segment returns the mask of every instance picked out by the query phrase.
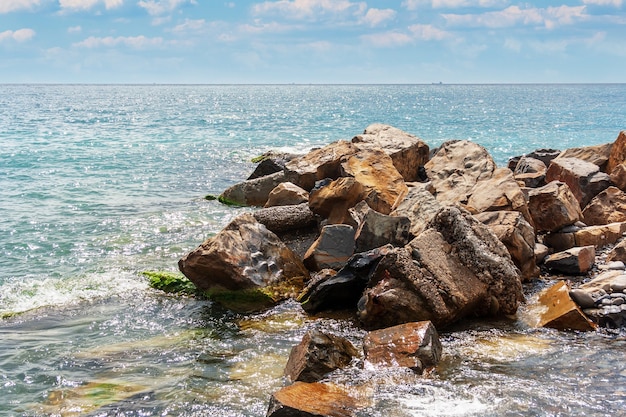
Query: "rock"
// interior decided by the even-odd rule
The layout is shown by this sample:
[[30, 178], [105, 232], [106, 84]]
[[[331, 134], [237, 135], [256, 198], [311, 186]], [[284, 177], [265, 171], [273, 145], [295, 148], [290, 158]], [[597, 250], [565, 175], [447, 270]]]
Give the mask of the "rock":
[[[365, 202], [361, 202], [356, 211], [360, 211], [358, 218], [359, 225], [357, 229], [355, 238], [356, 242], [356, 252], [364, 252], [389, 244], [396, 246], [404, 246], [409, 242], [411, 221], [406, 217], [400, 216], [390, 216], [382, 214], [370, 208]], [[353, 213], [353, 217], [357, 216]]]
[[591, 245], [599, 248], [616, 242], [621, 239], [626, 230], [626, 223], [622, 222], [618, 222], [605, 225], [591, 226], [580, 228], [576, 230], [563, 232], [553, 233], [544, 236], [544, 243], [558, 251], [563, 251], [576, 246], [587, 246]]
[[550, 254], [550, 249], [549, 247], [545, 245], [540, 243], [536, 243], [534, 249], [536, 264], [540, 264], [543, 263], [544, 259]]
[[406, 217], [411, 221], [410, 232], [413, 236], [417, 236], [427, 228], [427, 226], [443, 206], [435, 198], [428, 189], [430, 185], [426, 184], [413, 183], [409, 188], [408, 194], [405, 198], [390, 215]]
[[594, 322], [603, 327], [614, 328], [626, 327], [626, 294], [623, 293], [626, 289], [626, 274], [622, 271], [605, 271], [589, 282], [581, 285], [578, 288], [571, 291], [572, 297], [585, 309], [584, 311]]
[[309, 249], [304, 256], [304, 264], [309, 270], [316, 271], [327, 268], [335, 269], [337, 270], [343, 267], [350, 257], [353, 255], [355, 246], [355, 231], [352, 226], [341, 224], [323, 226], [318, 238]]
[[623, 163], [616, 166], [610, 173], [610, 179], [611, 183], [622, 191], [626, 191], [626, 164]]
[[250, 301], [252, 309], [260, 308], [289, 297], [293, 292], [298, 293], [310, 275], [298, 257], [273, 233], [260, 223], [248, 212], [237, 217], [214, 237], [208, 239], [196, 249], [179, 260], [178, 264], [180, 271], [205, 293], [219, 301], [226, 301], [230, 298], [240, 297], [243, 303]]
[[346, 388], [333, 384], [296, 382], [292, 385], [283, 388], [272, 395], [270, 401], [266, 417], [350, 417], [355, 416], [356, 411], [361, 407], [357, 398], [351, 394]]
[[583, 220], [588, 225], [605, 225], [610, 223], [626, 221], [626, 193], [615, 187], [611, 186], [595, 196], [583, 211]]
[[626, 240], [623, 240], [612, 248], [607, 255], [606, 261], [621, 261], [626, 263]]
[[624, 292], [626, 289], [626, 274], [622, 271], [608, 271], [602, 273], [592, 280], [579, 286], [578, 289], [593, 293], [601, 290], [608, 294], [616, 292]]
[[340, 164], [344, 156], [353, 154], [357, 152], [358, 148], [354, 145], [346, 141], [337, 141], [321, 148], [312, 151], [305, 155], [293, 159], [285, 164], [285, 179], [299, 186], [305, 190], [310, 191], [315, 185], [316, 181], [322, 180], [328, 178], [333, 180], [340, 177]]
[[519, 271], [514, 265], [505, 247], [489, 229], [466, 212], [454, 207], [446, 207], [432, 220], [432, 227], [423, 232], [405, 248], [394, 249], [380, 261], [358, 306], [358, 317], [367, 329], [376, 329], [408, 322], [430, 320], [437, 327], [444, 327], [463, 317], [471, 315], [501, 315], [514, 314], [523, 299]]
[[348, 210], [364, 199], [365, 187], [353, 177], [344, 177], [336, 180], [328, 180], [318, 181], [309, 196], [309, 205], [311, 210], [316, 214], [327, 219], [330, 224], [352, 223], [352, 218]]
[[600, 172], [600, 168], [595, 164], [576, 158], [556, 158], [551, 163], [546, 173], [546, 182], [559, 181], [566, 183], [580, 204], [581, 209], [585, 207], [589, 202], [594, 197], [610, 185], [610, 178], [606, 173]]
[[311, 314], [326, 310], [339, 310], [354, 309], [369, 280], [372, 273], [382, 257], [391, 251], [392, 246], [388, 245], [367, 252], [355, 254], [340, 271], [335, 274], [327, 271], [317, 275], [308, 284], [298, 298], [304, 310]]
[[477, 214], [474, 216], [480, 221], [488, 226], [495, 233], [498, 238], [506, 247], [514, 263], [520, 269], [523, 282], [539, 276], [539, 269], [536, 264], [535, 249], [535, 235], [533, 227], [526, 221], [521, 213], [516, 211], [490, 211]]
[[514, 174], [519, 174], [534, 173], [545, 174], [547, 170], [546, 164], [542, 161], [538, 159], [527, 156], [522, 156], [518, 161], [513, 170]]
[[428, 160], [429, 156], [429, 148], [427, 144], [415, 136], [394, 127], [382, 124], [372, 124], [365, 129], [363, 134], [355, 136], [351, 142], [361, 149], [370, 149], [377, 148], [382, 150], [391, 157], [393, 164], [405, 181], [410, 182], [423, 180], [420, 176], [420, 170]]
[[371, 208], [383, 214], [389, 214], [404, 199], [408, 192], [408, 189], [402, 177], [393, 164], [392, 158], [382, 151], [377, 149], [361, 149], [356, 153], [343, 158], [341, 164], [341, 176], [352, 177], [363, 186], [364, 190], [363, 198]]
[[626, 162], [626, 131], [621, 131], [616, 139], [613, 143], [607, 164], [606, 169], [606, 173], [612, 173], [615, 168], [622, 163]]
[[292, 382], [298, 381], [307, 382], [317, 382], [324, 378], [325, 375], [337, 369], [343, 368], [351, 362], [352, 358], [358, 356], [358, 352], [351, 342], [345, 338], [315, 330], [312, 330], [305, 333], [301, 342], [292, 348], [284, 373]]
[[556, 231], [567, 225], [573, 224], [582, 219], [582, 213], [578, 202], [567, 184], [562, 182], [554, 181], [543, 187], [529, 190], [529, 197], [528, 208], [537, 232], [551, 232]]
[[548, 256], [544, 261], [544, 265], [549, 269], [567, 274], [576, 275], [584, 274], [591, 269], [595, 261], [595, 250], [594, 246], [587, 246], [583, 247], [578, 247], [569, 249], [565, 251], [556, 253]]
[[478, 181], [490, 178], [496, 168], [496, 164], [486, 149], [478, 144], [468, 141], [449, 141], [442, 144], [430, 160], [425, 165], [425, 170], [435, 192], [438, 201], [448, 203], [466, 203], [472, 190]]
[[528, 209], [526, 198], [519, 185], [515, 180], [510, 170], [506, 168], [498, 168], [493, 171], [491, 178], [479, 180], [470, 191], [470, 195], [465, 207], [473, 214], [489, 211], [501, 211], [508, 210], [520, 212], [528, 222], [532, 225], [533, 220]]
[[561, 154], [561, 150], [551, 149], [538, 149], [526, 155], [528, 157], [540, 160], [544, 163], [546, 167], [550, 167], [549, 166], [552, 160], [556, 158]]
[[592, 163], [598, 166], [601, 171], [605, 172], [606, 166], [607, 165], [613, 143], [608, 143], [606, 144], [566, 149], [557, 156], [557, 159], [562, 158], [577, 158], [584, 161]]
[[278, 206], [265, 208], [254, 211], [252, 214], [257, 221], [265, 226], [274, 233], [278, 234], [289, 231], [309, 228], [317, 225], [317, 220], [314, 214], [310, 209], [307, 203], [301, 203], [303, 204], [284, 206]]
[[603, 271], [604, 270], [624, 270], [626, 269], [626, 265], [624, 262], [620, 261], [611, 261], [599, 266], [599, 270]]
[[569, 296], [569, 288], [565, 282], [560, 281], [542, 292], [539, 296], [538, 303], [546, 309], [542, 314], [539, 321], [539, 327], [545, 327], [554, 328], [558, 330], [567, 330], [590, 331], [596, 329], [596, 325], [588, 319], [582, 311]]
[[375, 366], [396, 367], [408, 367], [420, 375], [427, 368], [436, 366], [441, 357], [442, 347], [437, 331], [430, 321], [422, 321], [397, 325], [393, 327], [372, 331], [366, 335], [363, 344], [366, 362]]
[[541, 173], [525, 173], [521, 174], [514, 174], [514, 178], [521, 186], [529, 188], [537, 188], [541, 187], [545, 185], [545, 174]]
[[234, 185], [223, 191], [218, 200], [224, 204], [246, 206], [264, 206], [268, 199], [270, 192], [278, 185], [285, 180], [285, 174], [281, 171], [273, 174], [250, 180], [245, 181]]
[[274, 188], [269, 195], [265, 207], [296, 205], [307, 202], [309, 198], [308, 192], [290, 182], [283, 182]]
[[299, 155], [270, 151], [257, 158], [253, 159], [253, 162], [257, 162], [258, 164], [254, 171], [247, 179], [250, 180], [273, 174], [277, 172], [282, 172], [286, 163]]

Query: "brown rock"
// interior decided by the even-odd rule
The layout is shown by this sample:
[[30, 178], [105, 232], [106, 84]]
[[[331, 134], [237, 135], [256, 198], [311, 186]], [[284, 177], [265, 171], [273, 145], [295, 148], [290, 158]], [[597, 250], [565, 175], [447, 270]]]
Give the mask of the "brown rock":
[[545, 174], [547, 167], [541, 160], [527, 156], [522, 156], [516, 165], [513, 170], [514, 174], [536, 173]]
[[301, 229], [307, 229], [312, 226], [316, 225], [317, 221], [314, 214], [310, 209], [307, 203], [287, 206], [277, 206], [260, 209], [253, 212], [252, 214], [256, 220], [265, 226], [271, 231], [277, 234], [284, 232]]
[[353, 214], [353, 217], [357, 216], [359, 225], [357, 229], [355, 238], [356, 242], [356, 252], [363, 252], [389, 244], [396, 246], [404, 246], [409, 242], [411, 221], [406, 217], [385, 215], [370, 208], [364, 201], [355, 207], [356, 211], [361, 211], [358, 215]]
[[543, 306], [547, 309], [540, 317], [539, 326], [554, 328], [560, 330], [573, 330], [586, 331], [595, 330], [597, 326], [587, 318], [581, 310], [569, 296], [569, 289], [565, 282], [560, 281], [540, 294], [538, 302]]
[[290, 182], [283, 182], [274, 188], [269, 195], [265, 207], [296, 205], [306, 202], [308, 202], [308, 192]]
[[554, 181], [543, 187], [529, 190], [529, 211], [533, 219], [535, 228], [537, 232], [549, 232], [556, 231], [566, 226], [573, 224], [582, 219], [582, 213], [578, 202], [567, 184], [558, 181]]
[[550, 164], [550, 162], [561, 154], [561, 151], [556, 149], [538, 149], [526, 155], [527, 157], [540, 160], [544, 163], [547, 168]]
[[623, 240], [617, 244], [613, 249], [611, 249], [607, 255], [606, 262], [616, 261], [621, 261], [626, 263], [626, 240]]
[[315, 330], [306, 332], [301, 342], [292, 348], [284, 373], [292, 382], [298, 381], [307, 382], [317, 382], [324, 378], [325, 375], [337, 369], [343, 368], [351, 362], [352, 358], [358, 356], [358, 352], [351, 342], [345, 338]]
[[626, 231], [626, 222], [617, 222], [606, 225], [591, 226], [583, 228], [573, 233], [574, 234], [576, 246], [586, 246], [591, 245], [598, 248], [615, 243], [620, 239], [621, 239]]
[[441, 357], [442, 347], [437, 331], [431, 322], [426, 321], [402, 324], [388, 328], [369, 332], [364, 339], [363, 346], [365, 357], [365, 361], [376, 366], [397, 367], [407, 367], [420, 374], [427, 368], [436, 366]]
[[251, 180], [247, 180], [234, 185], [223, 191], [218, 200], [224, 203], [228, 204], [246, 206], [264, 206], [268, 199], [270, 192], [278, 185], [286, 179], [283, 171], [261, 177]]
[[577, 288], [592, 293], [598, 291], [604, 291], [604, 293], [623, 292], [626, 290], [626, 274], [622, 271], [608, 271], [599, 275], [595, 278], [587, 283], [582, 284]]
[[349, 392], [346, 388], [333, 384], [296, 382], [292, 385], [286, 387], [278, 391], [271, 396], [270, 402], [266, 417], [353, 417], [361, 406], [358, 399]]
[[557, 158], [577, 158], [587, 162], [593, 163], [599, 167], [601, 171], [605, 172], [606, 166], [607, 165], [613, 143], [608, 143], [606, 144], [584, 147], [572, 148], [562, 151]]
[[576, 158], [556, 158], [551, 163], [546, 173], [546, 182], [559, 181], [566, 183], [580, 204], [581, 209], [585, 207], [593, 197], [608, 187], [610, 183], [610, 178], [606, 173], [600, 172], [600, 168], [595, 164]]
[[545, 185], [545, 173], [524, 173], [520, 174], [513, 174], [516, 181], [525, 187], [532, 188], [538, 188]]
[[621, 131], [616, 139], [613, 143], [606, 168], [606, 173], [612, 173], [617, 166], [626, 162], [626, 131]]
[[397, 216], [407, 217], [411, 222], [410, 232], [413, 236], [417, 236], [426, 229], [428, 225], [435, 216], [443, 207], [441, 203], [437, 201], [428, 189], [429, 184], [413, 183], [409, 188], [409, 192], [405, 198], [391, 214]]
[[520, 269], [523, 281], [527, 281], [539, 276], [539, 269], [536, 264], [536, 260], [534, 251], [535, 245], [535, 235], [533, 227], [526, 221], [520, 212], [514, 211], [496, 211], [494, 212], [485, 212], [474, 215], [477, 219], [488, 226], [506, 247], [515, 265]]
[[611, 183], [622, 191], [626, 191], [626, 164], [618, 164], [610, 173], [610, 179]]
[[343, 177], [333, 181], [320, 181], [310, 193], [309, 200], [309, 204], [311, 211], [327, 219], [329, 224], [351, 224], [353, 220], [348, 210], [364, 199], [365, 190], [364, 186], [353, 177]]
[[316, 271], [328, 268], [337, 270], [343, 267], [350, 257], [353, 255], [355, 246], [355, 231], [352, 226], [341, 224], [323, 226], [318, 238], [309, 249], [304, 256], [304, 264], [309, 270]]
[[429, 148], [427, 144], [415, 136], [394, 127], [382, 124], [372, 124], [365, 129], [363, 134], [355, 136], [351, 142], [361, 149], [369, 149], [378, 148], [382, 150], [390, 156], [394, 165], [405, 181], [409, 182], [413, 181], [417, 181], [421, 179], [419, 173], [421, 167], [428, 161], [429, 155]]
[[605, 225], [610, 223], [626, 221], [626, 193], [615, 187], [609, 187], [593, 198], [583, 211], [583, 216], [585, 224], [590, 225]]
[[549, 269], [567, 274], [576, 275], [583, 274], [590, 270], [595, 262], [595, 250], [594, 246], [587, 246], [583, 247], [575, 247], [562, 252], [555, 253], [545, 258], [544, 265]]

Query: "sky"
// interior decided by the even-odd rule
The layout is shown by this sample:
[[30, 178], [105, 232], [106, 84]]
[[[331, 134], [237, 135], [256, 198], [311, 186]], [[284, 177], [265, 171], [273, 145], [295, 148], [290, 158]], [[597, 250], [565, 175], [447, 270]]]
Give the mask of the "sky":
[[202, 0], [0, 0], [0, 83], [172, 83], [177, 84], [326, 83], [626, 83], [626, 0], [526, 1], [492, 0], [288, 0], [246, 1]]

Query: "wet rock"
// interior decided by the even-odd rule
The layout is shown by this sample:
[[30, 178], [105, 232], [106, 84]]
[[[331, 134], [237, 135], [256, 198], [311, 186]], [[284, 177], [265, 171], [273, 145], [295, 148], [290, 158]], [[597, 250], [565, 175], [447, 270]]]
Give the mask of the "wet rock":
[[544, 261], [544, 265], [551, 270], [572, 275], [578, 275], [583, 274], [590, 270], [595, 261], [595, 250], [594, 246], [587, 246], [571, 248], [565, 251], [556, 253], [548, 256]]
[[247, 213], [237, 217], [214, 237], [208, 239], [196, 249], [179, 260], [178, 265], [181, 272], [201, 290], [214, 297], [221, 295], [239, 295], [244, 299], [245, 290], [257, 290], [254, 294], [265, 295], [271, 301], [277, 301], [286, 298], [293, 292], [299, 292], [309, 274], [299, 258], [273, 233], [260, 223], [251, 214]]
[[626, 281], [626, 274], [622, 271], [607, 271], [602, 273], [591, 281], [581, 285], [577, 288], [571, 291], [572, 298], [583, 308], [585, 313], [596, 323], [602, 327], [615, 328], [626, 327]]
[[429, 190], [429, 184], [412, 183], [405, 198], [391, 214], [394, 216], [401, 216], [410, 219], [410, 232], [413, 236], [417, 236], [426, 229], [428, 225], [443, 206], [433, 195]]
[[370, 208], [365, 202], [360, 202], [353, 214], [353, 218], [357, 216], [359, 225], [357, 229], [355, 238], [356, 242], [356, 252], [363, 252], [389, 244], [396, 246], [404, 246], [409, 242], [411, 221], [406, 217], [384, 215]]
[[610, 223], [626, 221], [626, 193], [615, 187], [611, 186], [600, 193], [593, 198], [583, 211], [583, 216], [584, 222], [588, 225], [605, 225]]
[[307, 191], [290, 182], [283, 182], [274, 188], [269, 195], [265, 207], [297, 205], [303, 203], [308, 202], [309, 196]]
[[251, 180], [247, 180], [243, 182], [234, 185], [223, 191], [218, 200], [223, 203], [231, 205], [250, 206], [264, 206], [268, 199], [270, 192], [278, 185], [285, 180], [285, 174], [282, 171], [272, 174]]
[[246, 179], [251, 180], [276, 173], [277, 172], [282, 172], [286, 163], [299, 155], [294, 154], [270, 151], [253, 160], [253, 162], [259, 162], [252, 174]]
[[474, 187], [478, 181], [490, 178], [496, 168], [494, 160], [485, 148], [473, 142], [467, 141], [448, 141], [441, 145], [431, 159], [425, 165], [425, 170], [434, 190], [438, 201], [448, 203], [466, 203]]
[[476, 218], [491, 229], [505, 246], [510, 254], [513, 261], [520, 270], [523, 282], [539, 276], [539, 269], [536, 264], [535, 251], [535, 233], [533, 227], [526, 221], [521, 213], [516, 211], [490, 211], [481, 213], [475, 214]]
[[426, 321], [396, 325], [392, 327], [369, 332], [364, 339], [363, 346], [366, 362], [375, 366], [396, 367], [407, 367], [420, 374], [427, 368], [436, 366], [441, 357], [442, 347], [437, 331], [431, 322]]
[[547, 327], [554, 328], [558, 330], [573, 330], [586, 331], [595, 330], [596, 326], [593, 322], [589, 320], [583, 312], [569, 296], [569, 289], [567, 285], [564, 281], [560, 281], [542, 292], [539, 297], [538, 303], [546, 309], [542, 314], [539, 321], [539, 327]]
[[357, 152], [357, 147], [346, 141], [337, 141], [321, 148], [313, 150], [305, 155], [293, 159], [285, 164], [285, 170], [286, 180], [295, 184], [308, 191], [312, 189], [317, 181], [329, 178], [333, 180], [340, 177], [340, 164], [343, 157]]
[[339, 269], [345, 265], [349, 258], [353, 255], [355, 246], [355, 231], [352, 226], [341, 224], [323, 226], [318, 238], [308, 250], [304, 257], [304, 264], [309, 270], [316, 271], [327, 268], [335, 269]]
[[361, 407], [357, 398], [350, 393], [347, 388], [332, 384], [297, 382], [274, 393], [271, 397], [266, 417], [348, 417], [355, 416], [357, 410]]
[[566, 183], [555, 181], [536, 189], [531, 189], [528, 194], [529, 198], [528, 207], [533, 220], [534, 225], [537, 232], [550, 232], [557, 231], [565, 226], [573, 224], [582, 219], [582, 213], [578, 202]]
[[612, 173], [617, 166], [626, 162], [626, 131], [621, 131], [616, 139], [613, 143], [610, 153], [606, 168], [606, 173]]
[[309, 205], [312, 212], [328, 220], [329, 224], [351, 224], [353, 221], [349, 209], [364, 199], [365, 187], [353, 177], [344, 177], [336, 180], [326, 180], [318, 181], [309, 196]]
[[390, 244], [367, 252], [355, 254], [340, 271], [335, 274], [328, 272], [321, 274], [316, 274], [315, 278], [309, 283], [298, 298], [304, 310], [311, 314], [326, 310], [337, 310], [354, 309], [369, 280], [371, 275], [381, 258], [393, 248]]
[[365, 129], [363, 134], [355, 136], [351, 142], [361, 149], [370, 149], [377, 148], [382, 150], [391, 157], [393, 164], [405, 181], [410, 182], [423, 180], [420, 176], [420, 169], [428, 161], [429, 155], [429, 148], [427, 144], [415, 136], [394, 127], [382, 124], [372, 124]]
[[606, 173], [600, 172], [600, 168], [595, 164], [576, 158], [556, 158], [551, 163], [546, 173], [546, 182], [559, 181], [566, 183], [580, 204], [581, 209], [585, 207], [592, 198], [610, 186], [610, 178]]
[[593, 164], [599, 167], [601, 171], [605, 172], [606, 166], [607, 165], [613, 143], [604, 144], [584, 147], [572, 148], [567, 149], [560, 153], [557, 159], [562, 158], [576, 158]]
[[298, 381], [307, 382], [317, 382], [324, 378], [326, 374], [346, 366], [351, 362], [352, 358], [358, 356], [358, 352], [351, 342], [345, 338], [316, 330], [312, 330], [305, 333], [301, 342], [292, 348], [284, 373], [292, 382]]

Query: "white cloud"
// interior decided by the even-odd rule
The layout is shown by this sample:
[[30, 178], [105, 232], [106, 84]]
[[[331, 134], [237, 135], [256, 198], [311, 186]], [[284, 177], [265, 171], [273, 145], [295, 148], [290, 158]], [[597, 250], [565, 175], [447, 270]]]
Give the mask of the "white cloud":
[[74, 44], [73, 46], [88, 48], [108, 47], [125, 46], [134, 49], [142, 49], [161, 46], [163, 43], [163, 39], [159, 37], [155, 38], [148, 38], [144, 36], [138, 36], [136, 37], [90, 37], [80, 42]]
[[184, 22], [174, 27], [171, 31], [174, 33], [181, 33], [198, 32], [203, 30], [206, 26], [206, 19], [197, 19], [195, 20], [186, 18]]
[[82, 32], [82, 27], [80, 26], [72, 26], [74, 27], [69, 27], [67, 30], [68, 33], [78, 33]]
[[413, 42], [413, 38], [408, 34], [400, 32], [395, 31], [391, 32], [379, 33], [374, 34], [366, 35], [362, 37], [365, 41], [373, 46], [378, 47], [389, 47], [402, 46]]
[[591, 5], [610, 6], [614, 6], [618, 8], [622, 6], [623, 2], [623, 0], [583, 0], [583, 4]]
[[362, 15], [367, 8], [366, 2], [353, 2], [346, 0], [281, 0], [277, 1], [268, 1], [254, 5], [252, 9], [255, 14], [266, 14], [277, 13], [287, 18], [294, 19], [308, 19], [313, 18], [321, 14], [343, 14], [350, 13], [356, 15]]
[[397, 14], [395, 10], [391, 9], [380, 9], [370, 8], [365, 15], [362, 20], [363, 22], [372, 27], [378, 26], [386, 21], [394, 19]]
[[505, 6], [509, 2], [506, 0], [404, 0], [402, 6], [409, 10], [417, 10], [423, 6], [425, 7], [429, 6], [436, 9], [442, 8], [446, 8], [450, 9], [464, 7], [482, 7], [487, 8], [492, 7]]
[[19, 10], [27, 9], [31, 9], [40, 4], [42, 0], [0, 0], [0, 14], [7, 13]]
[[433, 40], [442, 40], [453, 37], [450, 33], [437, 28], [431, 25], [416, 24], [409, 27], [409, 30], [412, 34], [413, 39], [418, 40], [428, 41]]
[[256, 19], [253, 24], [244, 24], [239, 26], [239, 30], [244, 33], [257, 35], [264, 33], [282, 33], [300, 28], [298, 26], [281, 24], [276, 22], [264, 23]]
[[31, 39], [35, 36], [36, 32], [31, 29], [25, 28], [14, 31], [8, 30], [9, 31], [0, 32], [0, 42], [8, 41], [25, 42]]
[[366, 35], [361, 38], [375, 47], [392, 47], [401, 46], [419, 41], [440, 41], [453, 38], [452, 34], [437, 28], [431, 25], [416, 24], [409, 27], [407, 32], [392, 31], [381, 33]]
[[550, 30], [559, 25], [567, 25], [572, 24], [577, 20], [583, 20], [587, 18], [586, 10], [586, 6], [562, 6], [558, 7], [538, 8], [527, 8], [523, 9], [518, 6], [512, 6], [500, 11], [495, 11], [478, 14], [442, 14], [449, 25], [458, 26], [497, 28], [511, 27], [517, 25], [540, 26], [542, 25]]
[[504, 42], [504, 48], [507, 49], [517, 52], [520, 52], [522, 48], [522, 44], [519, 40], [515, 39], [507, 38]]
[[151, 16], [156, 16], [172, 12], [173, 11], [183, 4], [188, 3], [193, 4], [197, 4], [195, 0], [143, 0], [136, 3], [141, 7], [145, 9]]
[[124, 0], [59, 0], [59, 4], [62, 9], [77, 10], [88, 10], [94, 7], [99, 4], [104, 4], [107, 10], [116, 8], [124, 4]]

